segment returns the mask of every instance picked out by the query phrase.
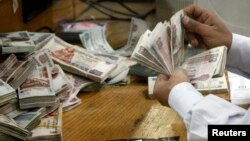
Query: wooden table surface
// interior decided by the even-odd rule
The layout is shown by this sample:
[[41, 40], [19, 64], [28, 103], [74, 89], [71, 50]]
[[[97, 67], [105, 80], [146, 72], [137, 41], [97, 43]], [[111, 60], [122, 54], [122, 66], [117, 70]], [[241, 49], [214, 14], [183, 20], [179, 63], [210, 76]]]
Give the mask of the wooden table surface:
[[180, 141], [186, 141], [186, 131], [183, 123], [180, 117], [170, 108], [162, 106], [155, 100], [148, 99], [146, 95], [147, 93], [147, 83], [137, 82], [133, 82], [133, 83], [125, 86], [105, 88], [98, 92], [82, 93], [78, 95], [82, 100], [82, 104], [75, 109], [63, 113], [63, 137], [64, 141], [88, 141], [111, 140], [117, 139], [138, 138], [154, 138], [165, 137], [180, 136]]

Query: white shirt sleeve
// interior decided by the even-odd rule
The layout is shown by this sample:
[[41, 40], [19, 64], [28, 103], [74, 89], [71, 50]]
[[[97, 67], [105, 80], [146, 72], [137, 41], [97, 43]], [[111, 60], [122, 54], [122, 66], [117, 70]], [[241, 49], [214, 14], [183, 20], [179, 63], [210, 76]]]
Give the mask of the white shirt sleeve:
[[250, 56], [249, 58], [250, 52], [250, 38], [240, 35], [236, 34], [233, 34], [233, 38], [231, 47], [228, 53], [227, 61], [227, 65], [232, 66], [230, 67], [235, 67], [246, 73], [250, 74]]
[[[188, 141], [198, 141], [207, 140], [207, 129], [209, 124], [250, 124], [250, 108], [246, 110], [235, 105], [223, 99], [211, 94], [206, 96], [204, 96], [200, 93], [189, 83], [184, 82], [175, 86], [171, 91], [169, 97], [169, 105], [182, 117], [187, 129], [188, 135]], [[249, 55], [250, 53], [250, 38], [241, 35], [233, 34], [233, 39], [231, 49], [229, 50], [227, 64], [233, 67], [237, 67], [241, 70], [245, 72], [250, 73], [250, 63], [249, 65], [250, 59]]]
[[[204, 96], [200, 93], [189, 83], [184, 82], [175, 86], [171, 91], [169, 97], [169, 105], [182, 117], [187, 129], [188, 133], [188, 141], [196, 141], [207, 140], [207, 129], [209, 124], [250, 124], [250, 108], [246, 110], [235, 105], [223, 99], [211, 94], [207, 96]], [[233, 34], [233, 39], [231, 49], [229, 50], [227, 64], [233, 67], [237, 67], [243, 71], [250, 73], [250, 63], [249, 65], [250, 59], [249, 55], [250, 53], [250, 38], [241, 35]]]
[[207, 130], [208, 124], [250, 124], [250, 109], [246, 110], [234, 105], [227, 101], [212, 94], [204, 97], [201, 93], [199, 93], [190, 83], [184, 82], [177, 85], [171, 90], [169, 98], [169, 105], [182, 117], [187, 129], [188, 135], [188, 141], [200, 141], [207, 140]]

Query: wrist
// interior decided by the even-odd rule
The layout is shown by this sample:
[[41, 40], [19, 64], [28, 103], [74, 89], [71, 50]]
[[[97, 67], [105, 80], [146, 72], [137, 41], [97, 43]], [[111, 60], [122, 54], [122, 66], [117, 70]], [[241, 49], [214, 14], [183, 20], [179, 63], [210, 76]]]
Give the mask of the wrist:
[[233, 39], [232, 35], [233, 36], [231, 32], [230, 32], [227, 37], [225, 42], [225, 46], [229, 49], [228, 50], [231, 48], [232, 42], [232, 37]]

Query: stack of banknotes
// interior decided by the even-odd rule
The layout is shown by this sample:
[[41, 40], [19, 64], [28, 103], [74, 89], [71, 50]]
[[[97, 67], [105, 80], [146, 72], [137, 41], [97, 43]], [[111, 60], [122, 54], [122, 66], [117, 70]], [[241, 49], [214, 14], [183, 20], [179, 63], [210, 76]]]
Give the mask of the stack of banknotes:
[[20, 126], [11, 118], [5, 115], [1, 114], [0, 115], [0, 132], [10, 136], [12, 136], [18, 139], [24, 140], [29, 136], [31, 135], [31, 132], [25, 129]]
[[131, 58], [144, 65], [160, 73], [170, 76], [175, 68], [179, 67], [184, 68], [187, 72], [190, 79], [192, 83], [197, 83], [202, 81], [206, 81], [214, 77], [218, 76], [222, 76], [224, 72], [226, 61], [227, 48], [224, 46], [222, 46], [208, 50], [202, 52], [193, 56], [185, 57], [187, 49], [184, 45], [184, 30], [181, 21], [184, 14], [182, 10], [179, 10], [170, 20], [170, 22], [165, 21], [163, 22], [159, 22], [152, 31], [148, 30], [143, 33], [140, 38], [132, 54]]
[[14, 118], [13, 118], [18, 125], [23, 128], [28, 130], [29, 131], [30, 131], [36, 127], [38, 127], [36, 126], [40, 123], [40, 119], [41, 113], [39, 112], [28, 112], [17, 116]]
[[29, 141], [61, 141], [62, 139], [62, 106], [60, 105], [57, 109], [49, 114], [45, 117], [41, 118], [41, 121], [39, 125], [31, 131], [32, 135], [27, 137], [26, 140]]
[[16, 99], [17, 95], [16, 94], [16, 90], [14, 89], [8, 84], [2, 80], [0, 78], [0, 106], [4, 105], [10, 102], [11, 100]]

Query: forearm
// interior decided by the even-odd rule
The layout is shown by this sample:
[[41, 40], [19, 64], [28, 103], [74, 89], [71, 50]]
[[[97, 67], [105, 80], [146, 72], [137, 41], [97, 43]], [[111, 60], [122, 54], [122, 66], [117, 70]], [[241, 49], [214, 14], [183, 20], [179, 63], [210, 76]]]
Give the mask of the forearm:
[[171, 90], [169, 98], [169, 104], [183, 119], [187, 129], [188, 133], [188, 139], [193, 140], [199, 139], [200, 140], [207, 139], [207, 124], [241, 124], [243, 123], [248, 124], [250, 123], [246, 123], [246, 119], [249, 119], [249, 110], [247, 115], [247, 111], [243, 109], [230, 103], [225, 100], [214, 95], [202, 96], [197, 90], [193, 88], [191, 84], [184, 82], [177, 85]]

